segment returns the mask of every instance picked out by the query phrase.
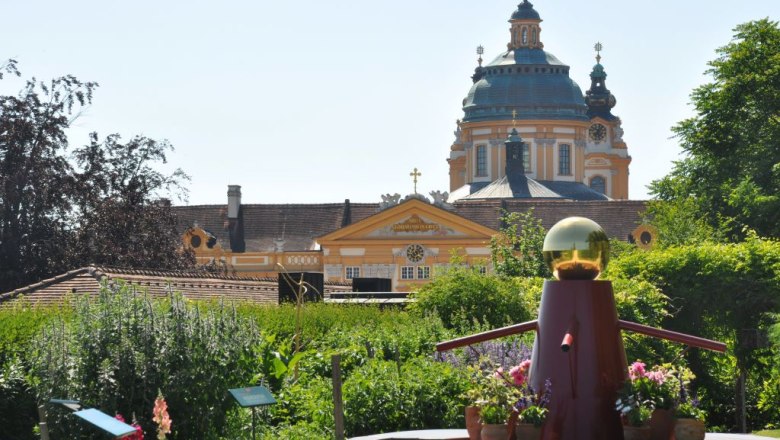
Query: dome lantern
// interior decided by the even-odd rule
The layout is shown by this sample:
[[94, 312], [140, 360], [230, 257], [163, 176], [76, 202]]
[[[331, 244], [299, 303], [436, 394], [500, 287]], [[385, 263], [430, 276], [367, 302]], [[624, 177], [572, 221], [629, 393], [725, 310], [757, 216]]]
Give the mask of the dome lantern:
[[538, 12], [533, 8], [533, 4], [525, 0], [518, 5], [518, 9], [513, 13], [509, 21], [511, 23], [510, 34], [511, 39], [507, 49], [511, 50], [521, 48], [527, 48], [542, 49], [544, 46], [541, 41], [540, 37], [541, 29], [539, 25], [542, 21]]

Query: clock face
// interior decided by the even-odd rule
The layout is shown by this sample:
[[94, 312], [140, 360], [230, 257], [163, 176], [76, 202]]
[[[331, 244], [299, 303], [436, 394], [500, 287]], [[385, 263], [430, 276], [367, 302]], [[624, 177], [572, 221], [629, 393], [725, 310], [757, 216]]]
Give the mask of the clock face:
[[422, 261], [425, 255], [424, 249], [421, 245], [416, 244], [412, 245], [409, 245], [406, 250], [406, 256], [409, 261], [415, 263]]
[[601, 124], [597, 123], [590, 126], [589, 131], [589, 135], [591, 139], [597, 142], [603, 141], [606, 137], [606, 127]]

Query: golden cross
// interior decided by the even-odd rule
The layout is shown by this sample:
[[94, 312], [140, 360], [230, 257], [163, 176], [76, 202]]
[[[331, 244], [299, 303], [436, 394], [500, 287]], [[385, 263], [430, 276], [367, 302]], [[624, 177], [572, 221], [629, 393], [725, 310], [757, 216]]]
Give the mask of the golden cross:
[[516, 125], [517, 110], [516, 109], [512, 111], [512, 117], [513, 127], [517, 126]]
[[410, 172], [410, 176], [413, 177], [414, 189], [414, 193], [417, 194], [417, 184], [418, 180], [417, 178], [422, 175], [418, 170], [416, 166], [411, 174]]

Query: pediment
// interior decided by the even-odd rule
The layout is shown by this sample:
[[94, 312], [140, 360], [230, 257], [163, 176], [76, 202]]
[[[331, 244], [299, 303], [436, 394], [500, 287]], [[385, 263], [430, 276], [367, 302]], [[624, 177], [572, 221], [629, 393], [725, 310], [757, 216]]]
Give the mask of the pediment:
[[427, 240], [461, 239], [478, 240], [487, 240], [498, 232], [446, 210], [422, 201], [412, 199], [387, 209], [363, 220], [321, 237], [317, 240], [320, 244], [338, 241], [365, 240], [396, 240], [401, 239], [406, 241], [410, 239]]

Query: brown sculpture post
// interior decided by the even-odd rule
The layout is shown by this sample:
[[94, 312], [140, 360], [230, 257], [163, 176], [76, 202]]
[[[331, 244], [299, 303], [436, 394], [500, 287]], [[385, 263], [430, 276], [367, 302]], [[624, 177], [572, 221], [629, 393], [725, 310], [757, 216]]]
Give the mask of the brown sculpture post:
[[569, 439], [574, 440], [623, 439], [623, 430], [619, 415], [615, 408], [616, 393], [627, 376], [627, 365], [618, 323], [611, 283], [606, 281], [568, 280], [564, 281], [547, 281], [544, 286], [538, 321], [539, 330], [534, 346], [530, 379], [535, 390], [543, 390], [545, 380], [551, 379], [552, 391], [548, 417], [542, 432], [542, 439]]
[[618, 390], [627, 378], [627, 364], [620, 330], [628, 330], [693, 346], [723, 352], [726, 348], [724, 343], [646, 326], [618, 319], [612, 286], [609, 281], [595, 281], [608, 262], [609, 242], [602, 228], [593, 221], [579, 217], [571, 217], [558, 222], [547, 234], [544, 244], [544, 257], [558, 281], [546, 281], [543, 290], [538, 320], [502, 328], [438, 344], [437, 350], [442, 351], [504, 336], [535, 330], [537, 334], [534, 346], [530, 376], [531, 385], [538, 391], [543, 390], [545, 381], [550, 378], [552, 390], [549, 412], [540, 437], [545, 440], [623, 440], [623, 429], [615, 404]]

